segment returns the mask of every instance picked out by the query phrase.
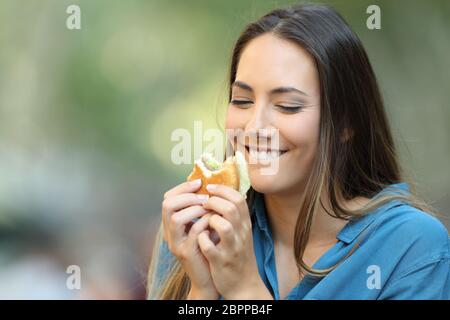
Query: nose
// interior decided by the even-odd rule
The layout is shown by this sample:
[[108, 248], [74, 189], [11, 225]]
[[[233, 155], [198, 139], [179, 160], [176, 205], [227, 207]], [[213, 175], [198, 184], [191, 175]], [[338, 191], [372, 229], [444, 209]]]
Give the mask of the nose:
[[264, 101], [259, 102], [255, 102], [254, 106], [251, 110], [251, 114], [246, 124], [245, 129], [246, 132], [257, 132], [258, 130], [270, 128], [271, 124], [271, 118], [268, 106]]
[[273, 121], [269, 106], [265, 101], [255, 102], [255, 103], [250, 116], [246, 124], [245, 129], [245, 137], [250, 140], [245, 142], [245, 144], [249, 144], [255, 146], [263, 141], [267, 141], [267, 139], [271, 140], [270, 139], [274, 132]]

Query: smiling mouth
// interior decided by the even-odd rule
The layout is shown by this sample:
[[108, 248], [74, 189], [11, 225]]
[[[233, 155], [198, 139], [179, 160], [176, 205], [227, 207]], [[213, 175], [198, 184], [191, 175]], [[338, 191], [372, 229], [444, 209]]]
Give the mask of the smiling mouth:
[[246, 145], [245, 148], [248, 154], [253, 158], [264, 161], [271, 161], [275, 160], [280, 157], [287, 152], [289, 151], [287, 150], [283, 150], [263, 149], [259, 149], [258, 151], [258, 148], [250, 147]]

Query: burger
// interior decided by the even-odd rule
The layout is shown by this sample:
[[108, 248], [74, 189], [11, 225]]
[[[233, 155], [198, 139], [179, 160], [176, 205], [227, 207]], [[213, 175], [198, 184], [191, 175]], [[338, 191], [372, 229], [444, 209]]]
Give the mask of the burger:
[[205, 153], [201, 155], [199, 159], [195, 161], [194, 168], [187, 178], [187, 182], [192, 180], [201, 179], [202, 183], [201, 188], [195, 193], [202, 194], [210, 194], [206, 188], [207, 184], [219, 184], [228, 186], [240, 192], [240, 193], [245, 199], [248, 190], [250, 187], [250, 182], [247, 163], [244, 156], [241, 151], [236, 151], [234, 156], [230, 156], [222, 163], [216, 160], [211, 153]]

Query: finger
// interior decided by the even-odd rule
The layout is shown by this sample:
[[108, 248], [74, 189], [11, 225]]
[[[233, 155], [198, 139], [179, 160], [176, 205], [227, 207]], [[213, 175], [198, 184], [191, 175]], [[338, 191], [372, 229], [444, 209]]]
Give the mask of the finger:
[[238, 208], [240, 213], [247, 212], [248, 208], [246, 201], [242, 195], [236, 190], [230, 187], [225, 185], [215, 184], [208, 184], [206, 187], [211, 196], [217, 196], [222, 198], [231, 202]]
[[186, 225], [190, 223], [194, 219], [202, 216], [209, 211], [201, 206], [197, 205], [196, 206], [192, 206], [180, 211], [173, 214], [170, 219], [169, 224], [169, 236], [175, 246], [176, 245], [182, 242], [186, 237], [185, 229], [186, 231]]
[[231, 202], [227, 200], [217, 196], [211, 196], [204, 204], [203, 202], [203, 207], [210, 210], [214, 211], [222, 216], [229, 221], [232, 225], [237, 227], [239, 225], [241, 218], [237, 207]]
[[[191, 193], [195, 192], [200, 188], [201, 184], [201, 179], [197, 179], [192, 181], [182, 183], [167, 191], [164, 195], [164, 200], [165, 200], [179, 194], [184, 193]], [[168, 230], [167, 223], [168, 225], [166, 212], [162, 209], [162, 220], [164, 232], [163, 231], [163, 236], [166, 241], [167, 241], [167, 236]]]
[[197, 239], [200, 250], [209, 262], [216, 263], [220, 257], [220, 253], [214, 244], [211, 240], [209, 236], [209, 232], [207, 231], [203, 231], [198, 235], [198, 239]]
[[230, 222], [224, 218], [217, 214], [213, 214], [211, 218], [209, 220], [209, 226], [215, 230], [218, 234], [220, 239], [219, 243], [228, 248], [230, 248], [234, 246], [235, 242], [235, 230]]
[[196, 205], [200, 205], [208, 199], [208, 195], [188, 193], [183, 193], [185, 194], [181, 194], [165, 199], [162, 203], [162, 218], [165, 223], [168, 224], [170, 218], [174, 213], [182, 210], [188, 207]]
[[182, 193], [191, 193], [195, 192], [200, 188], [201, 184], [201, 179], [197, 179], [192, 181], [182, 183], [178, 185], [167, 191], [164, 195], [164, 199], [166, 199]]
[[211, 213], [206, 213], [198, 220], [193, 224], [187, 236], [186, 245], [190, 247], [191, 248], [195, 247], [198, 245], [197, 240], [198, 236], [201, 232], [206, 230], [209, 225], [209, 220], [212, 215]]

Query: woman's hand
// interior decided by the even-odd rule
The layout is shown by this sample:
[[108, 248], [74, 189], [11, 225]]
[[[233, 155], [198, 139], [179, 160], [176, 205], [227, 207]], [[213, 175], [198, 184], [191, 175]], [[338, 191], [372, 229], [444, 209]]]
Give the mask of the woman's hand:
[[223, 185], [208, 185], [207, 188], [212, 196], [203, 204], [203, 208], [216, 212], [209, 219], [209, 226], [217, 232], [221, 240], [216, 246], [210, 239], [208, 230], [202, 231], [198, 238], [199, 247], [209, 263], [212, 277], [216, 288], [225, 299], [273, 299], [259, 275], [255, 254], [254, 255], [251, 219], [246, 201], [238, 191]]
[[[191, 283], [191, 290], [187, 299], [218, 299], [219, 295], [212, 280], [209, 266], [207, 261], [199, 249], [198, 242], [198, 235], [203, 231], [207, 229], [211, 215], [201, 204], [207, 200], [208, 195], [199, 195], [192, 193], [199, 189], [201, 185], [201, 180], [182, 183], [165, 193], [162, 208], [163, 238], [167, 241], [169, 250], [180, 262], [183, 268], [189, 276]], [[191, 221], [196, 218], [201, 218], [194, 223]]]

